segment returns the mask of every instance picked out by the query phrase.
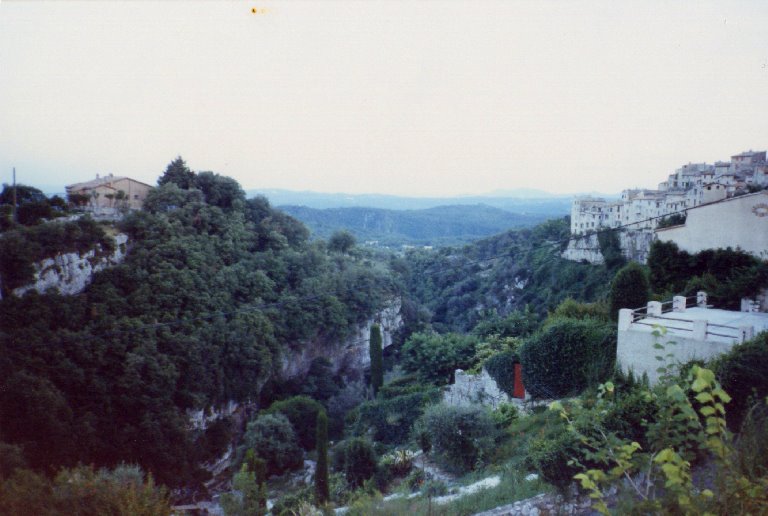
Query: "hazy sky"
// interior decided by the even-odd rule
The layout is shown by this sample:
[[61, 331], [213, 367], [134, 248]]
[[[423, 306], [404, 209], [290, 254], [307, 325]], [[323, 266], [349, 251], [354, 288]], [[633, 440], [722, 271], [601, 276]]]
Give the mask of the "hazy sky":
[[232, 1], [29, 2], [0, 0], [0, 182], [10, 182], [13, 165], [22, 183], [59, 188], [109, 172], [153, 183], [171, 160], [180, 154], [194, 171], [211, 170], [236, 178], [246, 188], [283, 188], [334, 192], [439, 195], [469, 194], [524, 187], [560, 193], [593, 190], [611, 192], [634, 186], [653, 187], [682, 163], [725, 159], [741, 150], [768, 148], [768, 1], [735, 2], [665, 1], [456, 1]]

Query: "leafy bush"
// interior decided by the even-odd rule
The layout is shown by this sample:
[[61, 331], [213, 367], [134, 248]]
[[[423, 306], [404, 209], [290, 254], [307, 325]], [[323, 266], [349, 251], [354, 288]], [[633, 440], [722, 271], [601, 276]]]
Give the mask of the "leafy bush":
[[506, 428], [516, 420], [519, 416], [519, 411], [516, 404], [510, 403], [500, 403], [492, 413], [493, 420], [502, 428]]
[[607, 322], [610, 318], [608, 305], [605, 301], [590, 303], [585, 303], [579, 302], [571, 298], [567, 298], [557, 306], [555, 310], [549, 315], [548, 321], [561, 318], [580, 319], [585, 319], [589, 318]]
[[722, 355], [713, 361], [712, 366], [720, 383], [727, 392], [732, 395], [732, 400], [729, 405], [727, 418], [730, 427], [734, 430], [740, 429], [745, 415], [750, 407], [754, 402], [765, 398], [768, 394], [768, 333], [765, 332], [748, 341], [735, 346], [727, 353]]
[[283, 414], [261, 414], [253, 421], [248, 423], [246, 432], [243, 438], [243, 449], [256, 449], [259, 456], [266, 461], [268, 474], [279, 474], [299, 468], [302, 464], [303, 458], [303, 453], [297, 442], [295, 433], [288, 419]]
[[565, 491], [572, 482], [574, 475], [580, 471], [579, 467], [571, 463], [572, 459], [581, 455], [579, 447], [579, 440], [563, 427], [560, 432], [545, 439], [539, 438], [532, 441], [529, 450], [528, 458], [531, 464], [539, 473], [542, 479], [551, 484], [560, 490]]
[[533, 397], [556, 398], [578, 392], [591, 385], [595, 385], [610, 376], [614, 369], [616, 356], [616, 336], [614, 326], [593, 320], [581, 320], [562, 319], [547, 327], [539, 333], [529, 338], [520, 349], [520, 360], [522, 365], [523, 379], [526, 389]]
[[352, 487], [359, 487], [376, 473], [377, 467], [377, 458], [373, 446], [370, 441], [362, 438], [352, 438], [347, 443], [345, 451], [345, 475], [348, 482]]
[[517, 352], [511, 351], [504, 351], [490, 357], [484, 364], [484, 366], [490, 375], [496, 382], [499, 388], [511, 397], [514, 395], [515, 371], [514, 365], [521, 362]]
[[429, 407], [422, 417], [424, 426], [430, 439], [432, 448], [439, 463], [449, 469], [460, 473], [464, 473], [474, 469], [487, 460], [493, 449], [495, 443], [496, 431], [494, 422], [488, 410], [478, 406], [456, 407], [437, 404]]
[[380, 397], [383, 399], [389, 399], [408, 394], [422, 392], [430, 388], [432, 386], [423, 384], [415, 374], [409, 374], [400, 377], [389, 382], [380, 389]]
[[401, 350], [402, 366], [407, 371], [417, 373], [421, 379], [439, 384], [446, 384], [452, 382], [454, 370], [459, 368], [467, 370], [471, 367], [477, 341], [475, 337], [453, 333], [443, 335], [423, 333], [414, 333], [406, 342]]
[[349, 431], [354, 435], [366, 435], [370, 432], [376, 441], [388, 444], [402, 444], [407, 441], [411, 426], [422, 415], [425, 406], [436, 401], [440, 395], [439, 391], [433, 387], [423, 391], [387, 399], [382, 398], [361, 404], [356, 411], [356, 416], [350, 426]]
[[316, 401], [306, 396], [296, 396], [288, 399], [274, 402], [265, 412], [267, 414], [282, 414], [288, 419], [295, 430], [299, 445], [307, 451], [314, 449], [316, 444], [316, 420], [319, 413], [324, 410], [323, 406]]
[[501, 337], [524, 337], [533, 333], [537, 328], [539, 324], [539, 318], [537, 314], [531, 311], [529, 306], [526, 305], [523, 310], [516, 310], [504, 317], [500, 316], [495, 310], [485, 318], [478, 322], [471, 332], [478, 336], [483, 337], [494, 335]]
[[150, 516], [171, 513], [167, 490], [156, 485], [151, 475], [145, 477], [143, 471], [136, 466], [119, 465], [112, 470], [95, 470], [91, 467], [81, 467], [61, 470], [52, 481], [25, 469], [18, 469], [9, 479], [0, 479], [0, 514], [17, 515], [51, 515], [68, 514], [77, 515], [104, 514]]
[[635, 262], [631, 262], [618, 271], [611, 282], [610, 293], [610, 306], [609, 311], [610, 315], [614, 320], [618, 320], [618, 313], [620, 309], [627, 308], [633, 309], [644, 307], [648, 302], [650, 295], [650, 290], [647, 272], [644, 267]]

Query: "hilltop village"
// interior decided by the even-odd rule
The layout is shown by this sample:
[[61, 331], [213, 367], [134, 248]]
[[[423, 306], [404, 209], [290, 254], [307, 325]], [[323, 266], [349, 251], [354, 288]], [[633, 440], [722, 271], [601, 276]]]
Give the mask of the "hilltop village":
[[[659, 232], [665, 228], [688, 225], [688, 232], [695, 231], [700, 241], [698, 249], [685, 249], [691, 251], [721, 247], [738, 247], [758, 255], [767, 249], [766, 236], [750, 230], [751, 216], [766, 217], [765, 196], [736, 200], [742, 196], [759, 192], [768, 186], [768, 165], [766, 161], [766, 151], [749, 151], [731, 156], [730, 161], [711, 163], [689, 163], [679, 168], [655, 189], [629, 189], [622, 191], [620, 198], [615, 200], [591, 197], [579, 197], [574, 200], [571, 211], [571, 235], [584, 237], [572, 240], [562, 257], [577, 261], [585, 260], [591, 263], [602, 263], [604, 259], [597, 236], [602, 229], [621, 229], [620, 246], [626, 258], [644, 263], [647, 259], [651, 243], [655, 238], [672, 241], [679, 236], [673, 232]], [[719, 217], [715, 226], [690, 228], [692, 222], [686, 222], [686, 217], [692, 208], [710, 207], [703, 211], [696, 211], [696, 220], [709, 219], [711, 214], [726, 215], [725, 219]], [[731, 221], [744, 230], [728, 239], [719, 234], [734, 231]], [[686, 235], [684, 249], [693, 235]], [[722, 202], [729, 203], [724, 206], [710, 206]]]

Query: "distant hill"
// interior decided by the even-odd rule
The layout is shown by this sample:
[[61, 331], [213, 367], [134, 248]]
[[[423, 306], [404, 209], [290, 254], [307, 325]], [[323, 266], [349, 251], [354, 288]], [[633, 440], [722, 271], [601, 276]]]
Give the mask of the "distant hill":
[[521, 189], [494, 193], [487, 196], [432, 197], [410, 197], [376, 194], [323, 193], [307, 191], [302, 192], [276, 189], [246, 190], [247, 196], [265, 195], [273, 206], [304, 206], [318, 209], [352, 207], [365, 207], [395, 210], [419, 210], [451, 205], [477, 205], [481, 204], [520, 214], [541, 214], [551, 216], [558, 216], [570, 213], [572, 196], [555, 196], [546, 192]]
[[483, 204], [441, 206], [417, 210], [395, 210], [366, 207], [350, 207], [319, 209], [302, 206], [278, 206], [278, 208], [301, 221], [310, 228], [313, 236], [326, 239], [337, 230], [346, 229], [356, 236], [359, 242], [376, 241], [382, 246], [417, 245], [453, 245], [469, 242], [515, 228], [530, 227], [552, 217], [551, 213], [541, 214], [537, 213], [527, 214], [514, 213]]

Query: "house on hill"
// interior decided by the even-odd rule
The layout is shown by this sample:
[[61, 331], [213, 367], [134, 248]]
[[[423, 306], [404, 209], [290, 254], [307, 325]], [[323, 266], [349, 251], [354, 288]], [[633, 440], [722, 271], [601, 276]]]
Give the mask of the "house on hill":
[[123, 210], [140, 210], [149, 192], [153, 187], [145, 183], [123, 176], [116, 176], [110, 174], [103, 177], [98, 176], [92, 180], [66, 186], [66, 192], [69, 200], [98, 216], [112, 216]]

